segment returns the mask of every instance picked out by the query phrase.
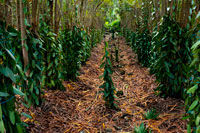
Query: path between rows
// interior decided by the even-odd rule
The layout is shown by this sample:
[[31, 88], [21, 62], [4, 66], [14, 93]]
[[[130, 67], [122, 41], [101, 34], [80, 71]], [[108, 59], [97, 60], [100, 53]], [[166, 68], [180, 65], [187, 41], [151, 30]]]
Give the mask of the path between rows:
[[[96, 95], [99, 90], [99, 86], [103, 83], [102, 79], [98, 79], [100, 75], [102, 75], [104, 70], [99, 68], [103, 54], [104, 43], [103, 42], [97, 45], [93, 50], [91, 56], [84, 66], [83, 65], [80, 71], [80, 75], [77, 82], [65, 82], [66, 91], [47, 91], [45, 95], [45, 101], [42, 107], [30, 111], [34, 119], [28, 121], [30, 132], [59, 133], [82, 133], [111, 132], [115, 133], [120, 132], [129, 132], [133, 131], [135, 126], [137, 126], [143, 122], [155, 132], [159, 132], [163, 133], [167, 132], [182, 133], [186, 132], [186, 122], [182, 120], [182, 116], [184, 113], [183, 101], [175, 99], [167, 98], [166, 100], [155, 95], [153, 90], [157, 85], [154, 76], [150, 75], [148, 69], [141, 66], [138, 62], [135, 55], [129, 46], [127, 46], [124, 39], [120, 38], [119, 42], [120, 48], [120, 64], [121, 68], [114, 68], [114, 72], [112, 76], [115, 87], [119, 91], [123, 91], [124, 95], [116, 99], [118, 101], [118, 105], [121, 111], [114, 111], [105, 108], [103, 99], [101, 94]], [[144, 112], [154, 107], [160, 114], [157, 120], [145, 120], [143, 116]], [[113, 40], [108, 43], [112, 44]]]

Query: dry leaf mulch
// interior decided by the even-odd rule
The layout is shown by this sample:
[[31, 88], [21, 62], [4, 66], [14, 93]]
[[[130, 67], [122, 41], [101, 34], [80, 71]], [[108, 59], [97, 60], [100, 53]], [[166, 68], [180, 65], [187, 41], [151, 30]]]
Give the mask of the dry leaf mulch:
[[[80, 75], [77, 82], [65, 82], [66, 91], [53, 91], [51, 90], [45, 91], [45, 101], [41, 107], [29, 110], [29, 112], [33, 118], [32, 120], [24, 120], [29, 124], [28, 131], [36, 133], [90, 133], [103, 132], [109, 133], [132, 132], [135, 126], [139, 126], [143, 121], [147, 127], [151, 128], [154, 133], [186, 133], [186, 121], [182, 120], [182, 116], [184, 113], [184, 102], [180, 100], [170, 98], [164, 99], [155, 95], [153, 89], [157, 87], [154, 76], [149, 74], [149, 70], [141, 66], [138, 62], [135, 55], [129, 46], [127, 46], [124, 39], [120, 37], [119, 41], [120, 51], [120, 62], [118, 63], [114, 62], [114, 72], [112, 78], [117, 91], [122, 91], [123, 95], [117, 98], [116, 97], [117, 104], [121, 111], [112, 110], [105, 108], [101, 93], [99, 87], [103, 83], [102, 79], [98, 79], [100, 75], [102, 75], [104, 70], [99, 68], [101, 63], [101, 59], [104, 55], [103, 50], [104, 44], [103, 42], [97, 45], [93, 50], [91, 56], [84, 66], [83, 65], [80, 71]], [[145, 120], [143, 114], [151, 108], [155, 108], [159, 114], [158, 120]], [[109, 41], [110, 45], [115, 41]]]

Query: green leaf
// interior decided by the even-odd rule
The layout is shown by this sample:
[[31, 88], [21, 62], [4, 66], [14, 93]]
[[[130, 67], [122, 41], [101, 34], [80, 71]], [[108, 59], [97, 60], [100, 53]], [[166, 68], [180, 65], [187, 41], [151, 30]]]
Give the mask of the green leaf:
[[19, 34], [11, 32], [8, 34], [11, 36], [17, 36]]
[[187, 133], [191, 133], [191, 125], [189, 123], [187, 126]]
[[15, 57], [13, 55], [9, 50], [5, 48], [5, 49], [10, 56], [14, 61], [16, 61]]
[[25, 75], [23, 71], [19, 65], [16, 65], [16, 67], [17, 67], [19, 71], [22, 76], [22, 77], [25, 81], [26, 79]]
[[198, 87], [198, 84], [195, 85], [188, 90], [187, 93], [191, 93], [194, 94]]
[[196, 17], [197, 20], [200, 16], [200, 11], [199, 11]]
[[21, 123], [16, 123], [17, 128], [18, 132], [19, 133], [23, 133], [23, 131]]
[[169, 74], [170, 72], [169, 67], [167, 62], [163, 63], [165, 64], [166, 69]]
[[198, 41], [190, 48], [193, 50], [198, 49], [196, 48], [200, 45], [200, 41]]
[[197, 127], [200, 123], [200, 115], [198, 116], [197, 117], [195, 123]]
[[54, 80], [51, 80], [51, 82], [52, 86], [55, 86]]
[[0, 131], [1, 133], [5, 133], [5, 129], [4, 125], [3, 120], [0, 119], [0, 128], [1, 126]]
[[16, 79], [13, 72], [9, 69], [11, 68], [6, 67], [4, 68], [0, 68], [0, 73], [1, 73], [5, 76], [9, 78], [14, 82], [16, 82]]
[[33, 118], [29, 115], [23, 112], [22, 111], [22, 115], [23, 115], [28, 118], [31, 119]]
[[[24, 24], [27, 26], [31, 26], [26, 18], [25, 20], [24, 18]], [[26, 9], [26, 8], [25, 7], [25, 9]]]
[[0, 106], [0, 120], [2, 120], [2, 112], [1, 103]]
[[5, 97], [9, 96], [9, 94], [4, 92], [0, 92], [0, 97]]
[[18, 89], [14, 87], [13, 89], [15, 94], [17, 95], [24, 96], [26, 95]]
[[199, 101], [197, 100], [195, 100], [191, 105], [189, 108], [189, 111], [193, 109], [197, 106]]
[[200, 133], [200, 126], [198, 126], [196, 132], [196, 133]]
[[15, 116], [14, 111], [9, 111], [9, 118], [12, 124], [14, 125], [15, 123]]

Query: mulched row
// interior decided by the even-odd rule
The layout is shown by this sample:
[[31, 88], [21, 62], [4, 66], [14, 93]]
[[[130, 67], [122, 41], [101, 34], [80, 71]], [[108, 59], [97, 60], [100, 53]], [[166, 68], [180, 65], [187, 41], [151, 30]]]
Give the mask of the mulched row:
[[[51, 133], [93, 133], [97, 132], [101, 133], [108, 132], [106, 133], [125, 132], [132, 132], [135, 126], [139, 126], [143, 122], [145, 126], [151, 128], [153, 133], [165, 133], [169, 132], [176, 133], [186, 133], [186, 121], [182, 120], [182, 116], [184, 115], [184, 102], [181, 100], [170, 98], [164, 99], [156, 95], [153, 89], [157, 87], [154, 76], [149, 74], [149, 69], [141, 66], [131, 48], [128, 46], [123, 38], [119, 38], [118, 44], [119, 42], [120, 62], [116, 63], [113, 59], [114, 72], [112, 76], [115, 87], [117, 91], [123, 92], [123, 95], [116, 98], [116, 103], [121, 110], [117, 111], [105, 108], [104, 103], [103, 96], [100, 92], [99, 86], [104, 82], [98, 77], [102, 75], [104, 70], [99, 68], [103, 54], [104, 42], [100, 43], [93, 49], [92, 54], [84, 66], [81, 67], [79, 76], [77, 82], [65, 82], [63, 83], [66, 88], [66, 91], [59, 91], [45, 90], [45, 101], [42, 106], [35, 109], [31, 108], [28, 112], [32, 115], [33, 119], [26, 119], [25, 122], [29, 124], [28, 131], [32, 132]], [[159, 115], [157, 120], [145, 120], [143, 114], [148, 110], [154, 108], [161, 115]], [[116, 40], [112, 40], [108, 43], [112, 44], [116, 43]]]

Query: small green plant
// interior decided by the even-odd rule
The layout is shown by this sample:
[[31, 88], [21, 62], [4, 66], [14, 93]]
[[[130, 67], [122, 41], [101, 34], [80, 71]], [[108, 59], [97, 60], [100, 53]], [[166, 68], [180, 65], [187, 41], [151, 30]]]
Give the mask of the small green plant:
[[135, 128], [133, 133], [151, 133], [151, 130], [145, 127], [144, 123], [141, 123], [139, 127], [135, 127]]
[[149, 119], [147, 120], [152, 119], [158, 119], [156, 118], [160, 115], [157, 113], [156, 114], [156, 109], [151, 109], [149, 110], [145, 113], [144, 114], [145, 119]]
[[104, 92], [103, 90], [104, 95], [105, 96], [103, 96], [106, 103], [105, 102], [106, 107], [114, 109], [116, 109], [116, 106], [114, 102], [115, 102], [115, 98], [114, 93], [115, 89], [114, 85], [112, 81], [111, 74], [113, 73], [112, 70], [112, 65], [109, 57], [109, 53], [107, 49], [108, 47], [108, 42], [105, 42], [105, 54], [102, 59], [103, 62], [100, 67], [101, 68], [105, 67], [104, 68], [104, 74], [102, 76], [104, 81], [103, 85], [100, 86], [100, 88], [104, 88]]

